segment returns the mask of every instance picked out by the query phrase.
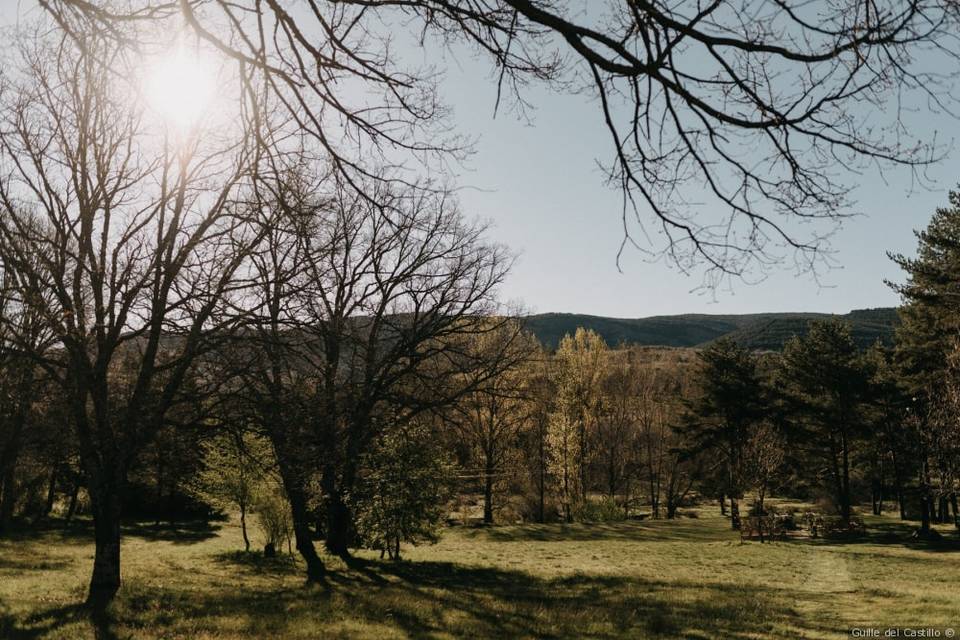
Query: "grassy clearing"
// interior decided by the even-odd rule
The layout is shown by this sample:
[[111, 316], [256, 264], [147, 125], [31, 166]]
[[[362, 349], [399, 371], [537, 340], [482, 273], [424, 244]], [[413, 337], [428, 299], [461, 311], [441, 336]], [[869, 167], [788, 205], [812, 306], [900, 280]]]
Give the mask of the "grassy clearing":
[[[287, 556], [270, 561], [242, 552], [238, 527], [231, 523], [175, 530], [130, 527], [123, 544], [125, 587], [115, 607], [112, 635], [121, 638], [375, 638], [548, 637], [823, 638], [848, 637], [851, 627], [960, 627], [960, 550], [952, 542], [933, 546], [907, 542], [909, 529], [890, 517], [868, 518], [871, 534], [864, 540], [842, 544], [809, 540], [743, 545], [721, 517], [705, 510], [698, 519], [587, 525], [536, 525], [450, 530], [437, 546], [406, 549], [407, 562], [390, 563], [365, 554], [361, 569], [349, 570], [331, 561], [334, 570], [326, 587], [304, 588], [298, 563]], [[88, 529], [0, 539], [0, 638], [92, 638], [95, 633], [80, 607], [93, 553]]]

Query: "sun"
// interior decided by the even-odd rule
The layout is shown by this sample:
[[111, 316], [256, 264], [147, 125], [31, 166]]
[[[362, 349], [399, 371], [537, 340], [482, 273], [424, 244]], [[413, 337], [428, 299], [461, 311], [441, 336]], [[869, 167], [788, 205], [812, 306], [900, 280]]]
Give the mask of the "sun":
[[181, 45], [147, 65], [145, 92], [148, 106], [159, 115], [167, 125], [181, 131], [191, 129], [199, 124], [210, 109], [216, 93], [216, 75], [205, 57]]

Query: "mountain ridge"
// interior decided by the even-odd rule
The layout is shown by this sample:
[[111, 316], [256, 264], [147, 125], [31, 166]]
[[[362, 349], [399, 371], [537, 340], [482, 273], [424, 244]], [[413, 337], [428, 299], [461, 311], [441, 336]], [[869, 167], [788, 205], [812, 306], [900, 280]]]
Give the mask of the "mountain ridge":
[[859, 346], [866, 347], [878, 340], [887, 344], [892, 343], [894, 330], [899, 323], [896, 307], [879, 307], [853, 310], [846, 314], [838, 314], [811, 312], [769, 312], [746, 314], [685, 314], [652, 316], [644, 318], [617, 318], [585, 314], [563, 313], [547, 313], [531, 315], [525, 319], [526, 325], [546, 347], [555, 348], [564, 334], [575, 332], [578, 327], [593, 329], [611, 346], [628, 345], [675, 347], [702, 347], [722, 337], [728, 337], [749, 348], [761, 350], [780, 350], [790, 337], [804, 334], [811, 320], [836, 318], [849, 323], [854, 338]]

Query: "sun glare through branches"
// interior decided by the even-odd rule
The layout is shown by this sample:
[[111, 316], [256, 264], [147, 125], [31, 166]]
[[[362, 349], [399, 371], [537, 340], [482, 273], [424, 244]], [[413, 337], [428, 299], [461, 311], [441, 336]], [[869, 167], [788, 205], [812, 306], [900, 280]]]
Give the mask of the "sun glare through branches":
[[167, 127], [182, 133], [193, 129], [213, 112], [217, 92], [218, 78], [213, 62], [203, 53], [182, 44], [178, 45], [146, 63], [143, 84], [144, 93], [149, 109], [157, 115]]

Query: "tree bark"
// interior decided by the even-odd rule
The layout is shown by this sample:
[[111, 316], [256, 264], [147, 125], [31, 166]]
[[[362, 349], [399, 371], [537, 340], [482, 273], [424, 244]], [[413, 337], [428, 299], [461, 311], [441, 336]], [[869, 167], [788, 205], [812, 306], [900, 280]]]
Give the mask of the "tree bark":
[[539, 438], [539, 455], [538, 464], [539, 468], [538, 507], [538, 520], [541, 524], [545, 522], [545, 494], [546, 490], [545, 486], [546, 480], [546, 451], [544, 429], [541, 423], [541, 432]]
[[925, 534], [930, 531], [932, 506], [930, 492], [929, 471], [928, 460], [924, 457], [921, 467], [920, 486], [921, 514], [921, 532]]
[[17, 495], [16, 486], [16, 465], [18, 454], [18, 446], [11, 441], [4, 450], [2, 465], [2, 475], [0, 479], [2, 483], [2, 492], [0, 492], [0, 531], [6, 530], [9, 526], [12, 519]]
[[58, 465], [54, 465], [50, 478], [44, 509], [41, 517], [46, 518], [51, 514], [56, 495], [56, 486]]
[[349, 544], [352, 527], [351, 511], [338, 491], [327, 492], [327, 514], [325, 546], [329, 552], [345, 560], [350, 560]]
[[668, 500], [667, 507], [667, 513], [666, 515], [667, 519], [675, 519], [677, 511], [678, 506], [672, 501]]
[[245, 551], [248, 552], [250, 551], [250, 542], [247, 531], [246, 520], [246, 505], [244, 502], [240, 502], [240, 519], [242, 535], [245, 547]]
[[844, 522], [849, 524], [851, 516], [850, 481], [849, 478], [849, 449], [846, 431], [845, 428], [841, 433], [841, 445], [842, 465], [841, 490], [840, 503], [841, 509], [841, 516]]
[[308, 582], [320, 582], [325, 579], [326, 569], [324, 564], [317, 553], [312, 540], [310, 529], [310, 516], [307, 509], [306, 495], [301, 482], [297, 476], [288, 469], [284, 472], [281, 466], [281, 473], [291, 510], [296, 548], [303, 558], [306, 564]]
[[737, 530], [741, 529], [741, 521], [739, 509], [738, 499], [733, 496], [730, 496], [730, 503], [731, 525], [732, 529]]
[[74, 515], [75, 515], [78, 504], [78, 497], [80, 486], [80, 479], [78, 475], [74, 479], [73, 486], [71, 491], [70, 500], [66, 517], [66, 522], [70, 523]]
[[87, 604], [96, 611], [102, 611], [111, 602], [121, 586], [121, 530], [120, 526], [121, 504], [119, 487], [113, 482], [91, 483], [90, 491], [94, 517], [95, 547], [94, 565], [88, 593]]
[[492, 507], [493, 493], [493, 472], [489, 460], [485, 468], [484, 488], [484, 504], [483, 521], [485, 525], [493, 525], [493, 511]]
[[921, 532], [926, 533], [930, 531], [931, 520], [930, 513], [930, 503], [926, 496], [922, 494], [921, 499], [921, 529], [920, 527]]

